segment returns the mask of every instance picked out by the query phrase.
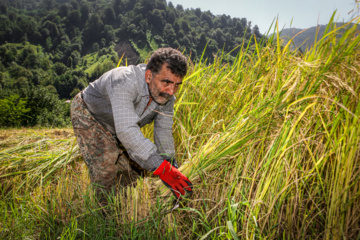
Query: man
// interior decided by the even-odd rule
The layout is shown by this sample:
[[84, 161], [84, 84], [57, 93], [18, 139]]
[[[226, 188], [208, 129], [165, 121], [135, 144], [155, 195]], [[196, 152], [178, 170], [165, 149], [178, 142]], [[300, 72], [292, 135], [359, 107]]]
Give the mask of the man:
[[[77, 141], [85, 162], [89, 169], [91, 182], [95, 185], [100, 197], [100, 201], [107, 202], [103, 192], [117, 191], [117, 184], [123, 187], [132, 183], [145, 172], [153, 171], [172, 191], [176, 197], [180, 198], [188, 192], [192, 193], [192, 185], [189, 179], [177, 170], [178, 167], [174, 157], [175, 153], [172, 132], [173, 117], [174, 95], [187, 71], [187, 59], [178, 51], [171, 48], [160, 48], [152, 54], [147, 65], [143, 64], [133, 66], [116, 68], [105, 73], [74, 98], [71, 107], [71, 118]], [[154, 120], [154, 140], [155, 144], [143, 136], [140, 128]]]

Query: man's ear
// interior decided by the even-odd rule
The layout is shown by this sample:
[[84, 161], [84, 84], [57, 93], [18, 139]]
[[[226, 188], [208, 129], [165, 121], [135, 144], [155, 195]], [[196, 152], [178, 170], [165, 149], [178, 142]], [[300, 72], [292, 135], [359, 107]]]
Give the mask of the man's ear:
[[146, 83], [148, 83], [149, 85], [151, 78], [152, 80], [152, 72], [149, 68], [147, 71], [146, 69], [145, 75], [145, 79]]

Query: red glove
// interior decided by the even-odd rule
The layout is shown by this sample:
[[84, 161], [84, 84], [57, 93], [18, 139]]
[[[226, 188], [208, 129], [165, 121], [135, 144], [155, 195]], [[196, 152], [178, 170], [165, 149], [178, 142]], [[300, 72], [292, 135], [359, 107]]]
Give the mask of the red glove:
[[176, 168], [171, 165], [167, 160], [164, 160], [162, 164], [157, 168], [153, 174], [159, 176], [166, 186], [170, 188], [173, 193], [177, 198], [181, 199], [181, 195], [185, 195], [185, 190], [190, 193], [192, 193], [192, 188], [193, 188], [192, 184], [188, 178], [184, 175]]

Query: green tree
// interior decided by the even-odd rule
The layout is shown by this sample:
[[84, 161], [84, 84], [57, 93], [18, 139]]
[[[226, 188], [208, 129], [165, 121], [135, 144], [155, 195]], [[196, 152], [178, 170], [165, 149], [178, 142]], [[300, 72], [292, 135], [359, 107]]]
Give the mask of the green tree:
[[215, 39], [219, 45], [220, 49], [221, 48], [224, 46], [226, 39], [225, 39], [223, 31], [219, 28], [218, 28], [213, 32], [212, 36], [214, 40]]
[[57, 24], [51, 21], [48, 20], [46, 21], [42, 24], [42, 28], [45, 28], [49, 30], [50, 32], [50, 36], [53, 38], [55, 38], [59, 36], [60, 34], [59, 28], [58, 28]]
[[104, 14], [103, 21], [104, 19], [104, 24], [108, 24], [109, 25], [114, 24], [115, 20], [116, 22], [116, 17], [113, 7], [108, 7], [104, 10]]
[[199, 18], [200, 18], [202, 13], [200, 8], [196, 8], [195, 11], [195, 15]]
[[46, 86], [47, 91], [49, 92], [57, 95], [57, 91], [55, 87], [53, 85], [50, 85]]
[[[137, 7], [141, 9], [140, 13], [147, 13], [152, 11], [155, 7], [154, 1], [152, 0], [141, 0], [139, 3], [139, 7]], [[135, 6], [136, 8], [136, 5]]]
[[16, 94], [8, 97], [4, 99], [0, 99], [0, 125], [8, 127], [9, 126], [13, 127], [17, 127], [20, 126], [22, 122], [27, 115], [27, 113], [31, 111], [31, 109], [26, 107], [27, 103], [26, 99], [20, 98], [18, 94]]
[[46, 39], [46, 43], [45, 48], [47, 51], [50, 51], [52, 47], [53, 46], [51, 37], [49, 35]]
[[203, 12], [201, 16], [201, 20], [206, 22], [209, 26], [209, 27], [213, 27], [213, 22], [212, 17], [213, 17], [210, 11], [206, 11], [208, 12]]
[[186, 33], [190, 32], [191, 28], [188, 21], [186, 20], [182, 20], [180, 24], [181, 25], [181, 29]]
[[205, 32], [203, 32], [200, 34], [199, 43], [199, 47], [200, 49], [198, 50], [202, 51], [205, 47], [207, 43], [207, 37]]
[[105, 48], [106, 46], [106, 39], [104, 38], [102, 38], [100, 42], [101, 44], [101, 48]]
[[[110, 43], [116, 39], [115, 35], [115, 31], [111, 25], [105, 25], [104, 29], [104, 33], [103, 35], [104, 37], [100, 39], [100, 41], [101, 43], [102, 39], [106, 39], [107, 42]], [[104, 46], [105, 48], [105, 45]]]
[[104, 29], [104, 25], [99, 15], [100, 14], [95, 13], [91, 15], [87, 23], [86, 24], [83, 34], [83, 39], [85, 43], [90, 44], [97, 42], [102, 38], [102, 33]]
[[17, 78], [14, 83], [14, 87], [19, 88], [17, 89], [24, 88], [30, 87], [29, 86], [29, 81], [27, 77], [22, 76], [18, 78]]
[[115, 0], [113, 6], [114, 11], [117, 17], [121, 12], [121, 7], [122, 1], [120, 0]]
[[171, 9], [175, 9], [175, 8], [172, 2], [168, 2], [168, 7]]
[[81, 24], [81, 15], [80, 11], [76, 10], [72, 10], [68, 15], [67, 19], [66, 20], [66, 25], [68, 28], [73, 27], [79, 27]]
[[256, 25], [255, 25], [252, 30], [252, 32], [258, 40], [259, 39], [261, 38], [260, 30], [259, 32], [259, 27]]
[[[75, 88], [83, 89], [85, 87], [84, 72], [82, 71], [67, 71], [66, 73], [56, 77], [54, 83], [55, 88], [56, 88], [60, 98], [62, 99], [66, 99], [70, 98], [70, 94], [73, 90]], [[107, 64], [103, 64], [101, 65], [105, 65]]]
[[95, 52], [99, 51], [100, 48], [98, 43], [96, 41], [93, 45], [93, 49]]
[[0, 6], [0, 13], [3, 14], [7, 14], [8, 10], [7, 4], [6, 6], [4, 3], [1, 3]]
[[90, 9], [89, 5], [85, 2], [82, 2], [82, 4], [80, 8], [81, 18], [82, 24], [85, 24], [86, 22], [89, 18]]
[[67, 16], [70, 10], [70, 8], [68, 4], [62, 4], [59, 9], [58, 13], [61, 18], [62, 16], [62, 18]]
[[72, 64], [73, 64], [72, 67], [75, 67], [80, 63], [81, 59], [81, 54], [77, 51], [76, 50], [71, 53], [71, 57], [73, 61]]
[[49, 91], [47, 87], [40, 86], [23, 89], [20, 95], [24, 96], [27, 100], [26, 108], [30, 108], [32, 110], [28, 112], [25, 119], [23, 116], [22, 123], [23, 126], [32, 126], [36, 125], [49, 126], [64, 126], [70, 123], [70, 107], [64, 102], [60, 100], [57, 95]]
[[165, 12], [162, 10], [154, 9], [149, 17], [149, 23], [155, 27], [156, 27], [157, 30], [162, 32], [163, 31], [164, 23], [166, 22], [165, 19]]
[[165, 10], [166, 8], [166, 0], [155, 0], [154, 2], [155, 8], [162, 10]]
[[239, 35], [243, 34], [243, 30], [244, 28], [240, 20], [239, 20], [237, 21], [236, 21], [233, 34], [238, 35]]
[[178, 4], [177, 3], [176, 8], [179, 12], [183, 12], [184, 10], [182, 5]]
[[54, 0], [43, 0], [42, 3], [43, 7], [47, 10], [50, 10], [54, 8], [55, 2]]
[[174, 24], [175, 20], [176, 20], [176, 16], [174, 11], [169, 11], [168, 16], [167, 14], [167, 19], [166, 19], [168, 23], [173, 24]]
[[76, 96], [80, 91], [81, 90], [77, 88], [73, 88], [75, 89], [70, 93], [70, 97], [72, 98]]
[[59, 76], [65, 73], [68, 69], [63, 63], [57, 62], [51, 67], [55, 74]]
[[70, 3], [70, 4], [74, 10], [77, 10], [79, 8], [79, 4], [78, 1], [74, 0], [71, 0]]
[[175, 38], [176, 38], [176, 35], [174, 29], [173, 29], [171, 24], [169, 23], [167, 23], [164, 28], [163, 35], [170, 43], [174, 42]]

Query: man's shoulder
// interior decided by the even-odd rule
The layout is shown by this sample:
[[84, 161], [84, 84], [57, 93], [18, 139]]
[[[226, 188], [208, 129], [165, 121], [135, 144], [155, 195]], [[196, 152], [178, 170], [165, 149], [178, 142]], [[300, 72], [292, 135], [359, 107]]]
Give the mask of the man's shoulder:
[[143, 84], [145, 77], [145, 70], [146, 66], [145, 64], [142, 64], [138, 65], [133, 65], [122, 67], [118, 67], [113, 69], [112, 72], [112, 81], [113, 81], [118, 84], [133, 85], [141, 86]]
[[115, 68], [112, 70], [114, 75], [120, 75], [127, 76], [140, 77], [145, 76], [145, 74], [146, 64], [141, 64], [137, 65], [122, 66]]
[[118, 67], [111, 70], [111, 76], [107, 85], [107, 92], [117, 95], [125, 91], [129, 92], [134, 95], [138, 95], [138, 94], [142, 95], [145, 90], [146, 86], [145, 77], [145, 72], [146, 64], [135, 65], [137, 66], [132, 65], [123, 67]]

